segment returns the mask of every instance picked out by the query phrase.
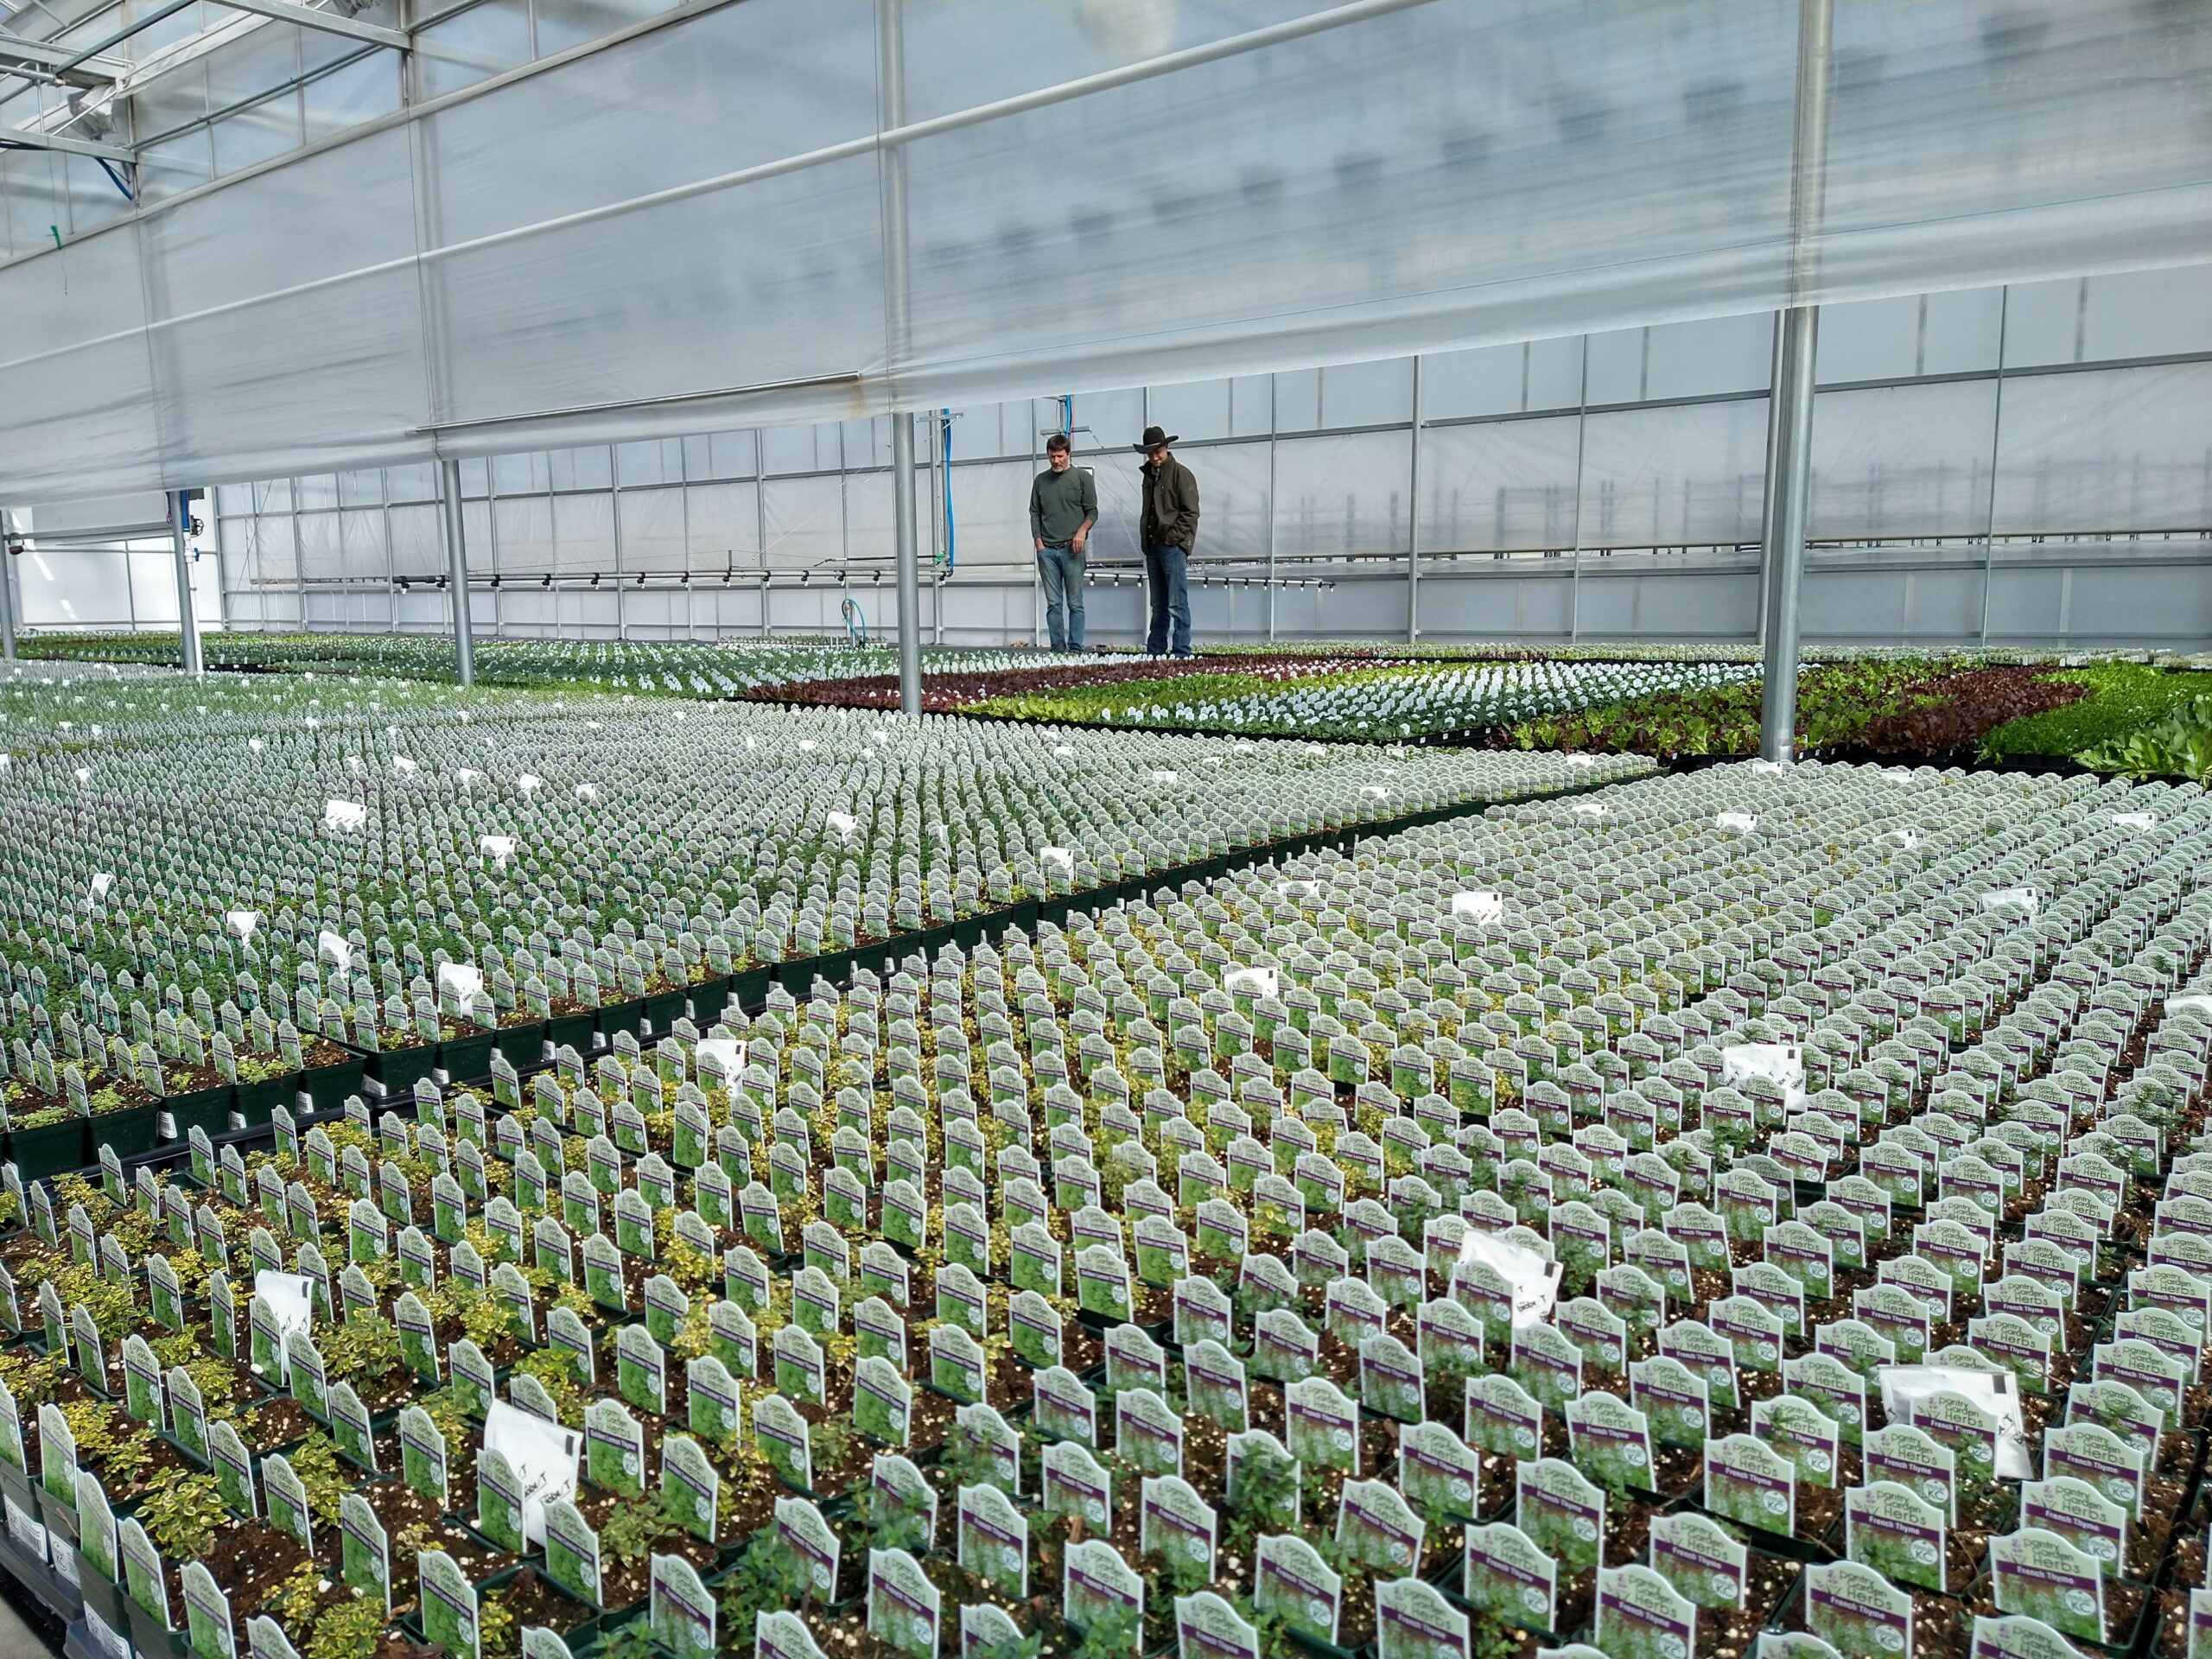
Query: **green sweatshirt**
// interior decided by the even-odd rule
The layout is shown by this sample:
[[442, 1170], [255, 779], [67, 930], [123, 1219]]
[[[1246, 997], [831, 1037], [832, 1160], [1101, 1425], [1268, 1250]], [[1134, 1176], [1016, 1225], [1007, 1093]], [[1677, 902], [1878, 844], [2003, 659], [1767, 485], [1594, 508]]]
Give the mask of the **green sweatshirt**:
[[1063, 473], [1048, 468], [1036, 475], [1028, 511], [1033, 537], [1052, 546], [1071, 543], [1077, 532], [1097, 519], [1098, 505], [1095, 480], [1089, 469], [1072, 464]]

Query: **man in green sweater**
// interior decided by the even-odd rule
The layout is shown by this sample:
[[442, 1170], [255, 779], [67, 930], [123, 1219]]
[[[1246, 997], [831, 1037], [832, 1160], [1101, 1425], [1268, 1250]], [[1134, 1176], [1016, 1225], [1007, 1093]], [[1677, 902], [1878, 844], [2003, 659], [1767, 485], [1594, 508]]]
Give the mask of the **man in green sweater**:
[[1090, 470], [1072, 466], [1071, 438], [1057, 432], [1046, 441], [1048, 468], [1034, 479], [1029, 506], [1029, 518], [1041, 582], [1052, 650], [1081, 652], [1084, 632], [1084, 559], [1088, 536], [1099, 514], [1095, 480]]

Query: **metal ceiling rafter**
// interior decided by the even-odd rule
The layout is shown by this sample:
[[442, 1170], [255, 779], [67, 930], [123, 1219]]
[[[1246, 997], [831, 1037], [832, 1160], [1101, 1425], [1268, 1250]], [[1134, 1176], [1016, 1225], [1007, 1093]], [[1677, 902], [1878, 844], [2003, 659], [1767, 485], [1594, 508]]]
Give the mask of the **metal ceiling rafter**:
[[221, 4], [265, 17], [403, 51], [410, 49], [413, 42], [406, 32], [367, 23], [291, 0], [220, 0]]
[[58, 79], [69, 85], [90, 88], [105, 86], [122, 75], [130, 67], [124, 60], [98, 55], [65, 70], [57, 70], [75, 56], [73, 51], [53, 44], [0, 31], [0, 73], [27, 68], [41, 78]]
[[129, 148], [75, 137], [64, 134], [42, 132], [24, 129], [0, 127], [0, 147], [16, 147], [44, 149], [135, 165], [137, 153]]

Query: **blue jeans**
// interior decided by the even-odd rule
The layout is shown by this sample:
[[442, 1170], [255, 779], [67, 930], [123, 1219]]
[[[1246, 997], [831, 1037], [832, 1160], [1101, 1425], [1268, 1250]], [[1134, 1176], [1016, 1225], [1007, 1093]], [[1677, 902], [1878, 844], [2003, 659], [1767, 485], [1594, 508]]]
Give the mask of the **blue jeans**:
[[1147, 653], [1188, 658], [1192, 652], [1192, 631], [1187, 586], [1187, 550], [1173, 544], [1152, 544], [1143, 547], [1149, 601]]
[[1051, 646], [1054, 652], [1083, 650], [1084, 636], [1084, 555], [1066, 545], [1048, 544], [1036, 553]]

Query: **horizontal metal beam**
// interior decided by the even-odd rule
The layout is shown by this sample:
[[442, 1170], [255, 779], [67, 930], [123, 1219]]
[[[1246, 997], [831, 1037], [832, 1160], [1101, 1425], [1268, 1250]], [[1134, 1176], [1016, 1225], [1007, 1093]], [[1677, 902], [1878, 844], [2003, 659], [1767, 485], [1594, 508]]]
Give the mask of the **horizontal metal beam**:
[[277, 21], [401, 50], [410, 49], [411, 39], [405, 32], [366, 23], [290, 0], [220, 0], [225, 5]]
[[75, 86], [96, 88], [120, 76], [129, 67], [124, 60], [96, 56], [61, 73], [60, 69], [76, 55], [73, 49], [42, 41], [0, 32], [0, 70], [22, 68], [46, 73], [41, 78], [57, 79]]
[[45, 149], [127, 163], [135, 163], [137, 159], [136, 152], [127, 148], [79, 138], [64, 134], [48, 133], [23, 129], [0, 127], [0, 147], [18, 147]]

